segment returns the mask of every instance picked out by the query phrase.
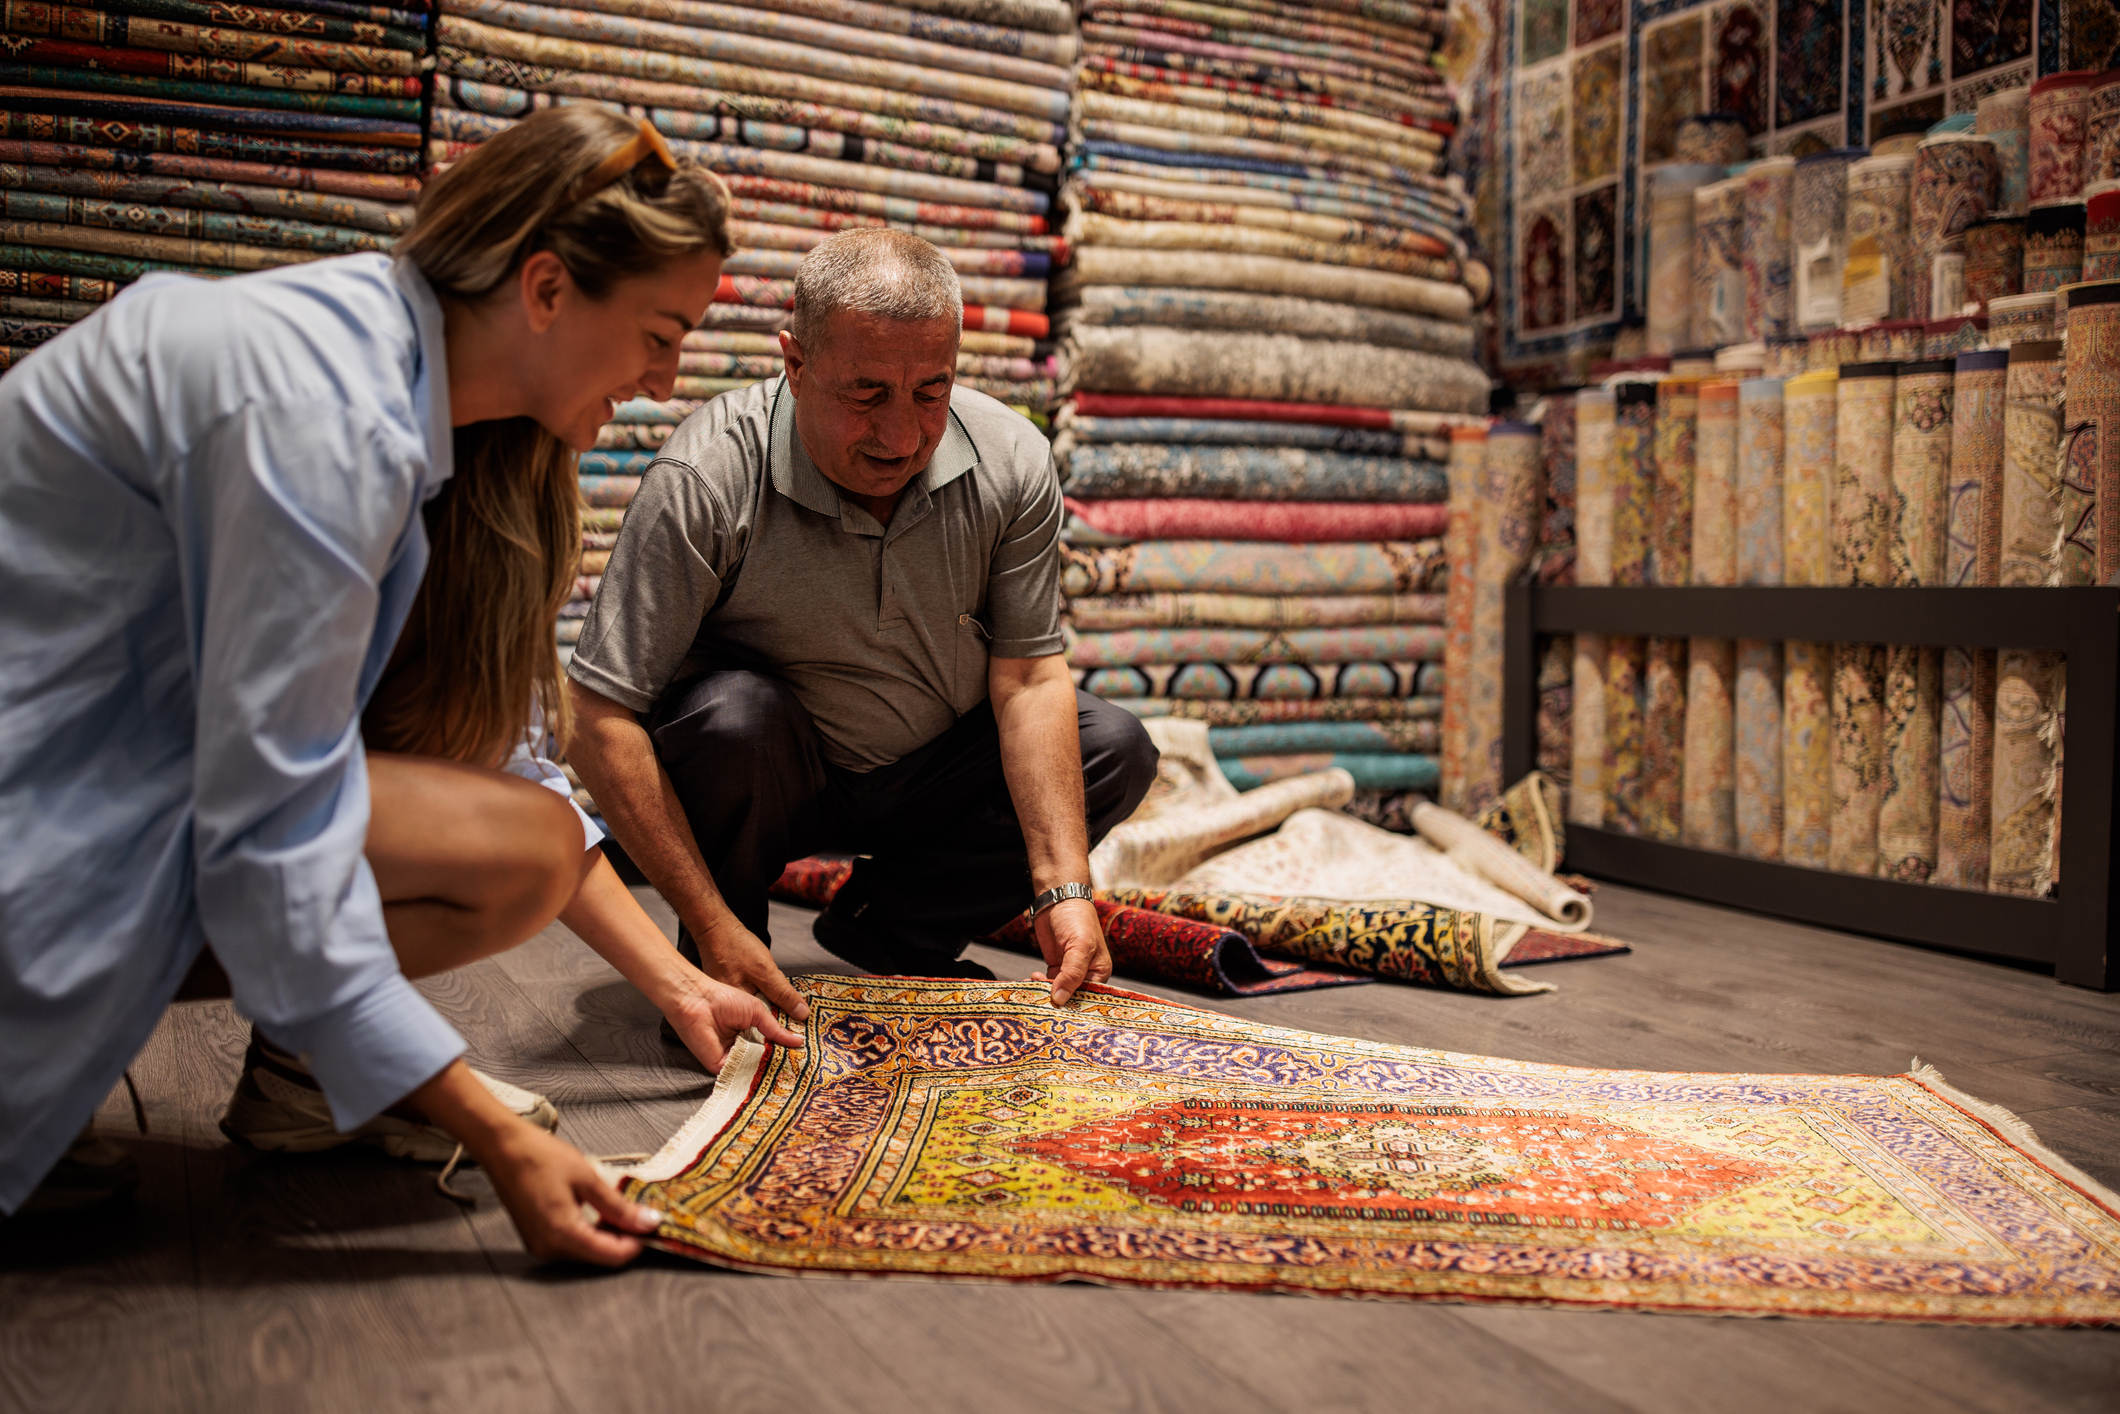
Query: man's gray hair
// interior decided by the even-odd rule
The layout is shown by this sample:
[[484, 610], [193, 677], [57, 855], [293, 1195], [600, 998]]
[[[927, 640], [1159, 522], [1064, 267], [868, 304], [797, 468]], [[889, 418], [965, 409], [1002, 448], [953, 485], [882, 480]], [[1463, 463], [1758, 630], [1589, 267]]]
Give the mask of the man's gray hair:
[[909, 233], [887, 229], [859, 229], [835, 233], [810, 250], [797, 268], [789, 329], [798, 343], [813, 354], [819, 347], [830, 314], [848, 309], [894, 321], [906, 322], [953, 318], [962, 332], [963, 292], [956, 270], [933, 244]]

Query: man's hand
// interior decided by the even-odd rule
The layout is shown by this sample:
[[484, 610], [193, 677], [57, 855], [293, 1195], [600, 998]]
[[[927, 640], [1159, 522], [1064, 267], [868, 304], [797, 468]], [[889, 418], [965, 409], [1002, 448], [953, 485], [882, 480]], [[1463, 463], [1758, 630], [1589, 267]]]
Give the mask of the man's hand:
[[755, 1027], [769, 1043], [798, 1048], [804, 1044], [803, 1036], [780, 1023], [771, 1007], [754, 995], [706, 977], [700, 977], [698, 992], [664, 1009], [669, 1022], [695, 1056], [712, 1072], [719, 1072], [729, 1047], [740, 1033]]
[[765, 945], [724, 909], [725, 921], [705, 929], [693, 928], [692, 933], [699, 950], [703, 970], [714, 980], [761, 998], [799, 1023], [808, 1019], [809, 1005], [777, 966]]
[[1047, 968], [1033, 980], [1051, 980], [1051, 1003], [1058, 1007], [1067, 1003], [1085, 982], [1101, 983], [1108, 981], [1114, 968], [1094, 905], [1087, 899], [1068, 899], [1042, 910], [1034, 921], [1035, 935]]

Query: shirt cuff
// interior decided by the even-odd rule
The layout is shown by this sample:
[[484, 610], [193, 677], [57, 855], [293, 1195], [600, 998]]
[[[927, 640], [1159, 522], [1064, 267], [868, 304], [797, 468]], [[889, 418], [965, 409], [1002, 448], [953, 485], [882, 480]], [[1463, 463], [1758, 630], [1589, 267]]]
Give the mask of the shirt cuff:
[[282, 1025], [269, 1028], [272, 1039], [305, 1059], [329, 1102], [335, 1126], [342, 1132], [352, 1131], [438, 1074], [465, 1051], [464, 1041], [402, 973], [392, 973], [371, 989], [319, 1017], [293, 1027]]

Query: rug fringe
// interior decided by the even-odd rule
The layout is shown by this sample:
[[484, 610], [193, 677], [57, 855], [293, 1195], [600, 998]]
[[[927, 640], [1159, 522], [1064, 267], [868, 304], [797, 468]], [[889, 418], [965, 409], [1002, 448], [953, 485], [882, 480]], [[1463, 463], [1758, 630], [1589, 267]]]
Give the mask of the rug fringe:
[[1477, 926], [1480, 931], [1480, 961], [1482, 977], [1496, 994], [1503, 995], [1525, 995], [1558, 990], [1556, 985], [1501, 971], [1501, 965], [1512, 948], [1530, 930], [1530, 925], [1502, 920], [1489, 915], [1480, 915]]
[[2090, 1198], [2120, 1216], [2120, 1194], [2044, 1145], [2028, 1122], [2005, 1107], [1975, 1097], [1949, 1083], [1934, 1066], [1922, 1063], [1917, 1055], [1912, 1061], [1908, 1077], [1958, 1108], [1964, 1110], [1990, 1125], [2027, 1155], [2085, 1193]]
[[638, 1163], [620, 1164], [592, 1159], [592, 1163], [606, 1180], [615, 1184], [621, 1178], [654, 1181], [675, 1177], [732, 1120], [748, 1095], [755, 1074], [769, 1047], [748, 1033], [736, 1038], [715, 1078], [712, 1094], [653, 1156]]

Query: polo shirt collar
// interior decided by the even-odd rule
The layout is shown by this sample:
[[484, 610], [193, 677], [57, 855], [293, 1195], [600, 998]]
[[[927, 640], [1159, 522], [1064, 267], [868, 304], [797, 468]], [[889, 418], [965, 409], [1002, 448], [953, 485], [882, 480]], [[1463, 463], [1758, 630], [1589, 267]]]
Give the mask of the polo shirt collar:
[[[843, 513], [839, 488], [819, 470], [795, 431], [795, 401], [783, 374], [773, 388], [770, 455], [772, 483], [779, 494], [816, 513], [838, 517]], [[978, 450], [952, 408], [949, 423], [925, 471], [907, 489], [924, 491], [929, 497], [979, 464]]]

